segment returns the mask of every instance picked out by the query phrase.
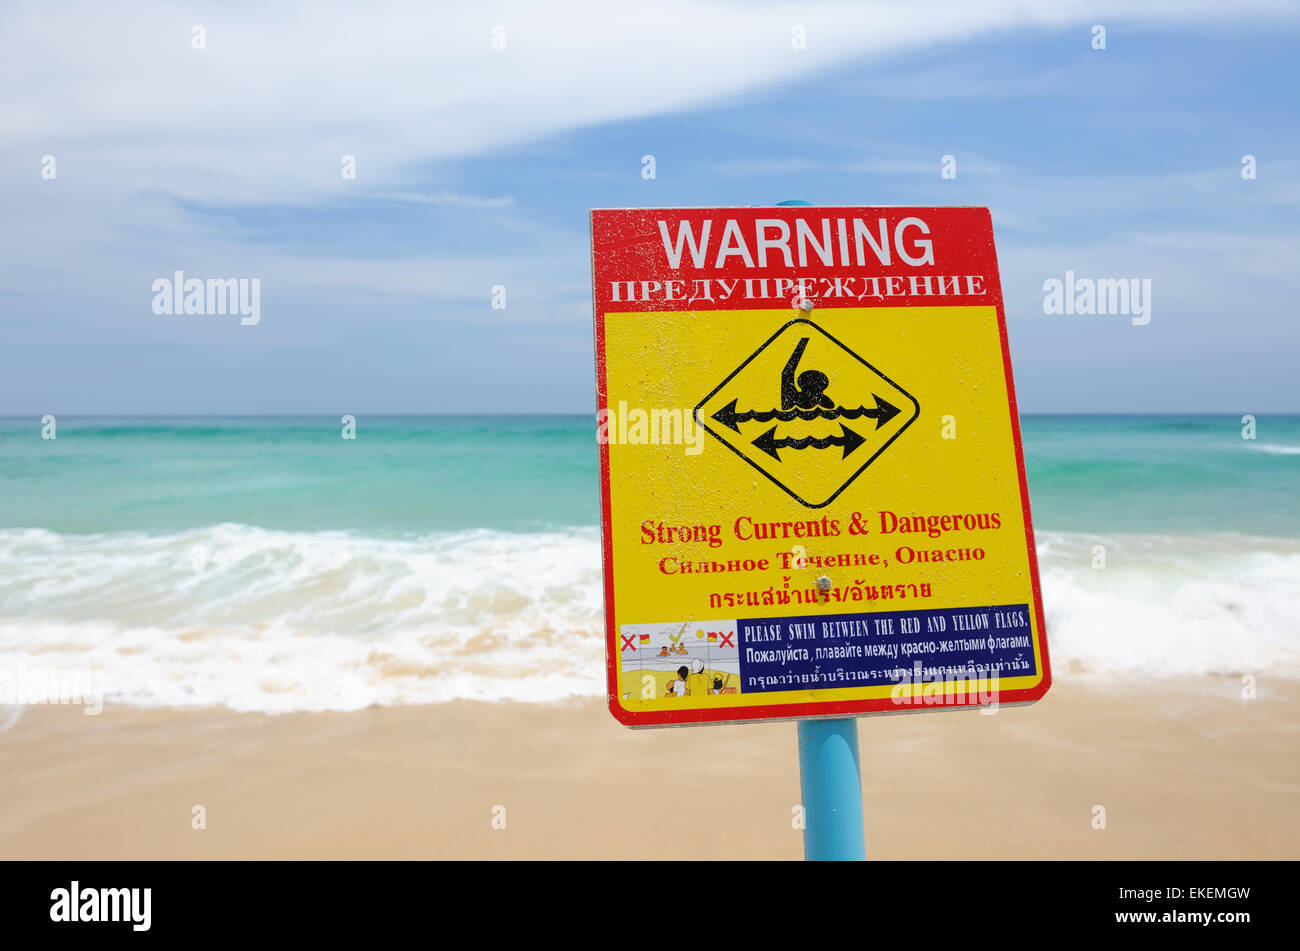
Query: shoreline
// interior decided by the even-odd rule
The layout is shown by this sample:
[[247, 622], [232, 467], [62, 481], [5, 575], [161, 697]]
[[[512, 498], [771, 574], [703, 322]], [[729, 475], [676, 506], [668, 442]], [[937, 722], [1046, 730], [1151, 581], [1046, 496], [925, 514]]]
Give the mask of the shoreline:
[[[243, 714], [215, 708], [187, 711], [109, 707], [90, 718], [77, 707], [29, 707], [0, 738], [0, 774], [7, 778], [0, 828], [0, 857], [22, 859], [446, 858], [801, 859], [802, 837], [791, 821], [799, 796], [795, 730], [791, 723], [632, 731], [617, 724], [598, 699], [546, 705], [462, 701], [424, 706], [376, 707], [353, 713]], [[1300, 783], [1300, 683], [1265, 681], [1256, 700], [1241, 700], [1238, 680], [1216, 677], [1161, 682], [1147, 693], [1059, 680], [1037, 705], [1001, 708], [993, 717], [973, 711], [941, 711], [947, 715], [865, 717], [859, 726], [868, 858], [1271, 858], [1300, 858], [1300, 830], [1292, 820]], [[196, 804], [205, 808], [206, 829], [191, 828]], [[1106, 807], [1106, 829], [1092, 829], [1097, 804]]]

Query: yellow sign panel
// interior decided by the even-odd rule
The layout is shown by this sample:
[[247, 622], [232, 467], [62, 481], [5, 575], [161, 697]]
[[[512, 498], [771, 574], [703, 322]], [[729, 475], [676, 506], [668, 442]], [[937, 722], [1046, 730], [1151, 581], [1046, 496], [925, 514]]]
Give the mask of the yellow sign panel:
[[[690, 273], [698, 299], [679, 298], [663, 270], [635, 273], [686, 222], [698, 226], [702, 216], [781, 216], [795, 234], [799, 217], [830, 220], [860, 209], [781, 208], [593, 213], [610, 710], [627, 725], [648, 726], [872, 713], [1033, 701], [1051, 682], [995, 262], [964, 258], [962, 271], [930, 285], [948, 292], [889, 301], [883, 295], [828, 298], [828, 288], [864, 290], [842, 275], [779, 300], [763, 299], [759, 279], [725, 273], [717, 286]], [[938, 258], [943, 213], [977, 213], [980, 209], [920, 209], [913, 217], [928, 217]], [[972, 225], [988, 228], [986, 211]]]

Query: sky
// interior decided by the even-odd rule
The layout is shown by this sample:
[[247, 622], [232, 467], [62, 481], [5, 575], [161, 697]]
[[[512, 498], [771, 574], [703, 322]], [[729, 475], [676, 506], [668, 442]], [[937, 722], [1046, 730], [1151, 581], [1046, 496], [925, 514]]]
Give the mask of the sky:
[[[1300, 2], [1161, 2], [595, 3], [171, 3], [124, 0], [119, 4], [8, 2], [0, 15], [0, 415], [590, 412], [595, 410], [588, 213], [592, 207], [758, 205], [796, 198], [824, 205], [986, 205], [992, 209], [1021, 412], [1300, 412]], [[155, 315], [153, 282], [180, 270], [190, 277], [259, 278], [261, 321]], [[1151, 280], [1151, 322], [1044, 314], [1043, 282], [1077, 276]], [[495, 286], [506, 288], [506, 309], [491, 307]], [[955, 159], [956, 178], [941, 177], [944, 155]], [[355, 157], [355, 179], [342, 175], [344, 156]], [[645, 155], [654, 156], [655, 178], [642, 177]], [[1242, 178], [1246, 155], [1254, 156], [1255, 178]]]

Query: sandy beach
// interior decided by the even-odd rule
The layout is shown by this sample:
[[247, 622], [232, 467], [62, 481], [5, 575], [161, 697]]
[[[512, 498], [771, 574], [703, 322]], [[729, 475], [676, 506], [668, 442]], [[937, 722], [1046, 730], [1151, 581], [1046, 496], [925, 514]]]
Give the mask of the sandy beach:
[[[0, 739], [5, 808], [0, 814], [0, 857], [25, 859], [298, 858], [505, 859], [796, 859], [802, 856], [801, 833], [792, 827], [792, 809], [800, 801], [793, 723], [639, 731], [619, 727], [597, 700], [560, 705], [460, 702], [337, 713], [270, 716], [211, 709], [189, 712], [111, 707], [91, 718], [75, 707], [30, 707]], [[860, 720], [868, 858], [1300, 858], [1300, 828], [1293, 820], [1300, 784], [1300, 685], [1261, 682], [1256, 700], [1241, 700], [1239, 682], [1225, 677], [1159, 683], [1154, 692], [1138, 695], [1136, 686], [1100, 688], [1059, 681], [1039, 704], [981, 716], [975, 712], [937, 712]], [[193, 806], [206, 809], [206, 830], [192, 829]], [[1092, 829], [1095, 805], [1106, 807], [1106, 829]]]

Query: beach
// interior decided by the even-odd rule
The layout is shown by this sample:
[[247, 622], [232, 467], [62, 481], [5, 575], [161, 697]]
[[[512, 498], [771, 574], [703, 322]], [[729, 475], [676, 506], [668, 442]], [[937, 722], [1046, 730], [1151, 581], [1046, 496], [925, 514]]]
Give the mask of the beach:
[[[331, 418], [61, 419], [58, 440], [42, 440], [33, 420], [4, 420], [6, 493], [0, 494], [0, 856], [31, 858], [800, 858], [796, 729], [792, 722], [629, 731], [606, 710], [605, 639], [595, 449], [589, 417], [426, 417], [361, 418], [355, 445]], [[1268, 420], [1268, 441], [1245, 441], [1233, 417], [1026, 417], [1023, 431], [1054, 685], [1036, 706], [873, 717], [859, 721], [869, 858], [1300, 858], [1294, 810], [1300, 786], [1300, 507], [1293, 491], [1300, 464], [1300, 416]], [[33, 683], [66, 700], [91, 697], [99, 716], [12, 693]], [[650, 666], [666, 684], [677, 655]]]
[[[30, 706], [0, 739], [0, 774], [5, 776], [5, 809], [0, 812], [0, 855], [7, 858], [176, 859], [571, 859], [672, 860], [802, 858], [802, 838], [791, 822], [799, 793], [794, 723], [631, 731], [615, 723], [598, 699], [546, 704], [467, 702], [272, 716], [213, 709], [184, 712], [107, 705], [100, 716], [84, 716], [79, 707]], [[1239, 680], [1223, 677], [1100, 686], [1058, 681], [1040, 703], [983, 716], [970, 710], [868, 718], [858, 721], [869, 859], [1228, 859], [1300, 858], [1300, 829], [1293, 820], [1300, 783], [1300, 686], [1262, 678], [1255, 700], [1242, 700]], [[206, 829], [192, 829], [196, 804], [205, 808]], [[1093, 829], [1097, 805], [1105, 807], [1105, 829]]]
[[[645, 862], [860, 859], [859, 792], [868, 860], [925, 863], [895, 890], [865, 888], [869, 935], [992, 923], [1016, 935], [1246, 926], [1266, 920], [1267, 868], [1212, 863], [1300, 859], [1300, 125], [1300, 0], [1199, 3], [852, 2], [246, 3], [0, 3], [0, 332], [0, 858], [14, 861], [5, 932], [231, 934], [394, 929], [436, 907], [418, 867], [385, 877], [374, 860]], [[650, 902], [650, 941], [707, 913], [690, 887], [618, 885]], [[991, 879], [966, 860], [1034, 862]], [[705, 873], [703, 896], [749, 894]], [[281, 861], [368, 861], [301, 873]], [[1142, 861], [1186, 860], [1163, 882]]]

